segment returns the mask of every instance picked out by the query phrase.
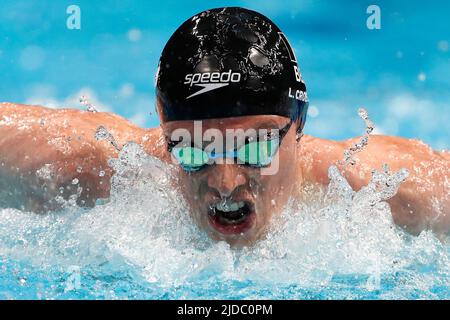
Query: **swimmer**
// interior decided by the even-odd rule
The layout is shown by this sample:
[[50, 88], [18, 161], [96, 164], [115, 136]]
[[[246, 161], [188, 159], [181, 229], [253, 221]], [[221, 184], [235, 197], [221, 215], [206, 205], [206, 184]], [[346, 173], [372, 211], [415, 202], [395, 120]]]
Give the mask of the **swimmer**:
[[[79, 205], [90, 207], [95, 205], [97, 199], [108, 198], [110, 191], [110, 179], [114, 173], [106, 161], [118, 155], [117, 145], [123, 146], [128, 140], [139, 143], [147, 153], [169, 163], [176, 163], [178, 183], [195, 222], [214, 239], [226, 241], [233, 245], [250, 245], [266, 234], [273, 216], [280, 213], [290, 198], [302, 200], [306, 197], [305, 185], [326, 186], [329, 181], [328, 168], [342, 160], [344, 151], [359, 139], [338, 142], [303, 135], [308, 105], [306, 87], [299, 68], [297, 58], [286, 37], [272, 21], [257, 12], [235, 7], [208, 10], [198, 14], [183, 23], [170, 38], [162, 53], [156, 77], [156, 108], [160, 118], [160, 128], [146, 129], [137, 127], [118, 115], [69, 109], [55, 109], [9, 103], [0, 103], [0, 186], [9, 202], [0, 204], [38, 212], [57, 210], [60, 204], [54, 199], [58, 195], [67, 198], [77, 190], [71, 186], [75, 178], [81, 191], [77, 200]], [[385, 162], [393, 172], [406, 167], [410, 174], [395, 196], [388, 200], [395, 223], [411, 233], [418, 234], [424, 230], [431, 230], [442, 236], [450, 233], [450, 156], [448, 152], [437, 152], [418, 140], [387, 136], [372, 135], [366, 149], [354, 156], [355, 164], [347, 166], [343, 173], [353, 189], [358, 190], [369, 182], [373, 168], [379, 170]], [[202, 135], [198, 141], [195, 131], [200, 123], [202, 132], [214, 132], [217, 142], [231, 129], [251, 133], [243, 139], [232, 140], [234, 144], [211, 149]], [[98, 126], [104, 126], [115, 138], [117, 146], [94, 139]]]

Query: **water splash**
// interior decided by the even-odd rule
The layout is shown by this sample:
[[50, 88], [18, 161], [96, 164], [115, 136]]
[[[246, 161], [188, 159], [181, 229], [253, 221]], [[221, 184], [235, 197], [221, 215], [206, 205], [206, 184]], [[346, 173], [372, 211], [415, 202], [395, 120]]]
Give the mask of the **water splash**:
[[[372, 180], [358, 192], [354, 192], [349, 183], [341, 173], [337, 167], [333, 165], [328, 168], [328, 176], [330, 180], [325, 197], [329, 201], [338, 201], [349, 205], [353, 203], [360, 205], [370, 204], [372, 206], [379, 204], [393, 197], [397, 192], [402, 182], [406, 180], [409, 175], [408, 169], [403, 168], [391, 175], [387, 164], [383, 164], [383, 171], [380, 172], [374, 169], [372, 172]], [[367, 111], [361, 107], [358, 111], [358, 115], [364, 120], [366, 128], [364, 133], [360, 140], [348, 149], [344, 150], [344, 159], [337, 164], [354, 165], [356, 162], [353, 156], [357, 153], [361, 152], [367, 147], [370, 135], [374, 128], [374, 124], [369, 118]], [[349, 211], [346, 207], [344, 211]]]
[[113, 135], [103, 126], [99, 126], [96, 131], [95, 134], [95, 138], [97, 141], [106, 140], [111, 143], [112, 146], [118, 151], [122, 150], [121, 149], [119, 145]]
[[344, 151], [344, 157], [343, 164], [347, 165], [348, 164], [353, 165], [357, 163], [353, 157], [356, 153], [363, 151], [368, 144], [369, 136], [372, 132], [374, 128], [373, 122], [369, 119], [367, 111], [363, 107], [358, 110], [358, 115], [364, 120], [366, 127], [365, 132], [358, 142], [349, 148]]
[[98, 112], [95, 106], [89, 102], [89, 101], [88, 97], [83, 95], [83, 96], [80, 97], [79, 101], [82, 106], [86, 108], [86, 111], [93, 113], [94, 113]]

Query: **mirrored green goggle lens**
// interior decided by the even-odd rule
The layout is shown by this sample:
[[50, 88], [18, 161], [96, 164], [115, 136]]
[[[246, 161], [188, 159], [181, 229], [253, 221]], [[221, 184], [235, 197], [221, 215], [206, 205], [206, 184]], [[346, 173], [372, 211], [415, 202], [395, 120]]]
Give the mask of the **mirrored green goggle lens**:
[[207, 153], [203, 150], [199, 148], [191, 147], [183, 147], [179, 148], [174, 148], [172, 151], [173, 156], [176, 158], [180, 165], [187, 167], [200, 167], [208, 163], [208, 157]]
[[[273, 156], [277, 150], [279, 143], [279, 139], [272, 139], [272, 140], [252, 142], [244, 145], [234, 155], [239, 159], [239, 163], [257, 166], [266, 166], [270, 164]], [[210, 158], [207, 152], [199, 148], [193, 147], [175, 147], [172, 151], [173, 155], [182, 166], [186, 169], [190, 169], [194, 170], [208, 164]]]
[[253, 142], [247, 144], [240, 148], [237, 152], [237, 158], [246, 164], [257, 166], [265, 166], [271, 163], [273, 155], [274, 155], [278, 147], [278, 139], [273, 139], [273, 140]]

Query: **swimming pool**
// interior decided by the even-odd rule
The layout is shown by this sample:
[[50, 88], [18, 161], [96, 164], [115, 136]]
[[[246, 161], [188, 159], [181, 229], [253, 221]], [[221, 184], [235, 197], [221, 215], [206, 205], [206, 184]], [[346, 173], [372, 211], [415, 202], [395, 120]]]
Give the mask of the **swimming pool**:
[[[0, 298], [7, 299], [277, 299], [450, 299], [450, 247], [427, 231], [416, 237], [408, 235], [393, 224], [389, 207], [381, 199], [396, 190], [395, 186], [389, 189], [381, 187], [387, 178], [397, 186], [405, 177], [406, 172], [390, 173], [379, 172], [368, 186], [355, 193], [350, 188], [335, 166], [330, 169], [331, 182], [326, 190], [318, 191], [310, 188], [311, 201], [296, 203], [292, 201], [274, 222], [274, 227], [267, 237], [252, 247], [232, 249], [224, 242], [213, 242], [192, 222], [178, 193], [168, 185], [172, 167], [144, 154], [138, 144], [130, 143], [123, 149], [119, 158], [109, 162], [117, 172], [113, 179], [111, 200], [90, 209], [80, 209], [68, 201], [63, 211], [43, 215], [12, 209], [2, 209], [0, 223]], [[130, 170], [139, 174], [129, 176]]]
[[[224, 242], [214, 243], [193, 223], [178, 192], [168, 185], [172, 168], [144, 154], [136, 144], [129, 144], [119, 160], [110, 162], [116, 170], [111, 198], [92, 209], [77, 208], [74, 199], [65, 202], [61, 211], [43, 215], [9, 208], [0, 208], [0, 299], [450, 299], [450, 247], [447, 239], [439, 239], [429, 231], [417, 237], [408, 235], [393, 223], [381, 191], [373, 184], [358, 193], [351, 191], [337, 169], [330, 169], [334, 182], [326, 189], [304, 186], [312, 198], [307, 202], [291, 202], [276, 220], [268, 237], [250, 248], [232, 249]], [[377, 133], [422, 139], [436, 149], [449, 148], [449, 66], [448, 3], [431, 6], [407, 1], [377, 1], [381, 8], [382, 28], [377, 31], [366, 29], [367, 4], [343, 1], [293, 1], [288, 4], [274, 1], [253, 2], [235, 0], [213, 5], [235, 5], [257, 10], [273, 19], [286, 34], [296, 51], [311, 100], [309, 118], [304, 133], [324, 138], [343, 139], [360, 134], [359, 122], [352, 117], [355, 109], [364, 104], [379, 125]], [[128, 0], [113, 1], [107, 6], [92, 1], [80, 0], [82, 27], [79, 31], [66, 29], [67, 3], [52, 1], [5, 0], [1, 7], [0, 44], [0, 100], [59, 107], [79, 107], [79, 95], [88, 95], [100, 111], [110, 111], [126, 117], [139, 126], [157, 126], [159, 121], [154, 109], [154, 76], [161, 50], [173, 31], [187, 18], [209, 7], [208, 2], [190, 1], [140, 2]], [[379, 173], [381, 181], [394, 174], [390, 173]], [[130, 178], [129, 171], [138, 173]]]

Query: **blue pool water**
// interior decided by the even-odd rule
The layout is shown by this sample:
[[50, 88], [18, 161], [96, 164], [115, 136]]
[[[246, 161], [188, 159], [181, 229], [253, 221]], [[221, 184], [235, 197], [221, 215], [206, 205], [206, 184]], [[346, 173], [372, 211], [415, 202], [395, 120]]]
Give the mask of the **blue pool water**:
[[[54, 270], [49, 274], [47, 270], [36, 270], [32, 272], [23, 271], [19, 276], [24, 276], [27, 280], [26, 284], [21, 284], [15, 279], [1, 277], [2, 285], [1, 299], [42, 299], [46, 298], [61, 299], [256, 299], [367, 299], [449, 299], [450, 293], [448, 286], [440, 284], [427, 285], [426, 289], [409, 287], [406, 291], [399, 283], [414, 282], [414, 275], [418, 272], [432, 276], [433, 268], [429, 270], [410, 270], [395, 274], [382, 277], [379, 289], [367, 291], [366, 285], [369, 275], [335, 275], [329, 284], [315, 287], [306, 287], [299, 284], [279, 284], [266, 282], [230, 280], [225, 282], [221, 277], [212, 277], [169, 288], [155, 284], [147, 283], [141, 279], [130, 270], [121, 272], [104, 270], [105, 274], [99, 275], [98, 270], [82, 272], [82, 286], [79, 290], [67, 291], [66, 279], [70, 277], [64, 270]], [[26, 270], [31, 267], [25, 264], [9, 262], [6, 267], [6, 271], [13, 273], [16, 269]]]

